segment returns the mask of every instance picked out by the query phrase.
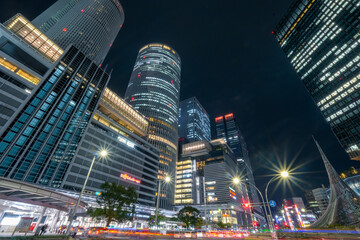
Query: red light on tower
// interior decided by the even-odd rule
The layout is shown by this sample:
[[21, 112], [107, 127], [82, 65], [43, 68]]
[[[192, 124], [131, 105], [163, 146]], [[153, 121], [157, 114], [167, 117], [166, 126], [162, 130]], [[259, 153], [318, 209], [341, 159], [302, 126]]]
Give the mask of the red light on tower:
[[138, 74], [138, 77], [141, 77], [141, 74]]
[[84, 13], [84, 9], [81, 9], [81, 13]]
[[227, 120], [231, 120], [233, 117], [233, 113], [231, 113], [226, 115], [225, 116], [226, 121]]
[[63, 30], [61, 31], [66, 32], [67, 30], [67, 28], [63, 28]]
[[173, 80], [171, 80], [171, 84], [173, 84]]
[[170, 107], [173, 105], [169, 104]]
[[220, 122], [221, 120], [222, 122], [223, 117], [221, 116], [216, 118], [215, 119], [216, 123]]
[[143, 56], [143, 59], [146, 59], [146, 56]]
[[132, 97], [131, 100], [134, 100], [134, 97]]
[[111, 48], [113, 44], [111, 42], [110, 46]]

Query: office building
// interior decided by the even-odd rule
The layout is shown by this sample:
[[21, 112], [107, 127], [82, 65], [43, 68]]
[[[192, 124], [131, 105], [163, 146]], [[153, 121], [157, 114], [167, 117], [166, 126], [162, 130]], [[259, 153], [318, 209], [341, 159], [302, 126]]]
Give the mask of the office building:
[[99, 104], [98, 108], [90, 122], [90, 125], [84, 136], [74, 159], [71, 163], [63, 184], [61, 188], [79, 192], [82, 186], [92, 159], [93, 154], [101, 147], [109, 150], [109, 157], [102, 161], [96, 161], [95, 163], [86, 188], [88, 192], [94, 192], [99, 191], [101, 184], [106, 181], [133, 187], [137, 190], [138, 196], [138, 203], [144, 206], [155, 206], [156, 183], [159, 160], [159, 152], [156, 148], [146, 141], [148, 122], [145, 118], [111, 90], [106, 89]]
[[321, 211], [319, 207], [319, 205], [315, 198], [313, 193], [312, 190], [307, 190], [305, 194], [305, 198], [307, 202], [307, 209], [311, 210], [317, 217], [320, 217], [322, 212]]
[[[157, 43], [153, 44], [149, 44], [140, 49], [135, 64], [125, 95], [125, 100], [132, 106], [146, 117], [149, 122], [148, 141], [160, 150], [159, 178], [163, 179], [166, 175], [175, 176], [175, 171], [177, 159], [178, 135], [178, 118], [180, 86], [181, 61], [179, 56], [173, 49], [166, 45]], [[160, 194], [160, 208], [170, 208], [174, 202], [173, 195], [173, 186], [168, 186], [164, 184]]]
[[[251, 184], [255, 185], [252, 168], [251, 165], [245, 140], [241, 132], [238, 124], [232, 112], [224, 116], [220, 116], [215, 119], [217, 137], [223, 139], [227, 143], [234, 153], [239, 165], [238, 175], [245, 180]], [[248, 186], [249, 201], [257, 203], [260, 202], [257, 191], [254, 187]], [[255, 209], [260, 213], [262, 212], [261, 207]]]
[[215, 119], [216, 127], [217, 138], [222, 138], [230, 147], [234, 153], [236, 157], [242, 158], [243, 160], [245, 152], [247, 152], [247, 148], [243, 149], [241, 143], [242, 145], [241, 138], [242, 136], [239, 127], [233, 114], [234, 113], [231, 113], [224, 116], [220, 116]]
[[[64, 177], [78, 145], [87, 127], [91, 117], [95, 110], [101, 95], [109, 79], [109, 75], [81, 53], [77, 48], [71, 47], [60, 57], [55, 61], [54, 56], [49, 56], [50, 51], [59, 53], [63, 51], [49, 40], [19, 14], [7, 22], [7, 28], [13, 32], [19, 38], [17, 43], [5, 37], [3, 47], [4, 51], [10, 53], [10, 58], [4, 57], [3, 61], [9, 61], [15, 65], [26, 59], [35, 72], [43, 70], [43, 75], [38, 77], [39, 80], [29, 96], [17, 109], [1, 130], [0, 137], [0, 176], [53, 187], [60, 187], [63, 182]], [[42, 55], [55, 63], [47, 67], [18, 46], [25, 45], [20, 40], [27, 41], [34, 48], [38, 48], [39, 52], [32, 49], [32, 55], [36, 55], [43, 50], [39, 47], [47, 44], [52, 46]], [[29, 34], [38, 38], [32, 43]], [[26, 70], [32, 78], [37, 77]], [[43, 41], [40, 46], [39, 41]]]
[[195, 96], [191, 98], [187, 99], [180, 102], [179, 115], [179, 137], [184, 137], [192, 142], [204, 140], [209, 142], [211, 139], [210, 121], [208, 113], [206, 111], [199, 102]]
[[351, 167], [350, 170], [344, 173], [340, 174], [340, 176], [343, 180], [356, 194], [360, 196], [360, 173], [359, 175], [360, 169], [356, 169], [353, 167]]
[[256, 220], [256, 216], [252, 216], [250, 209], [242, 208], [242, 203], [248, 203], [246, 189], [243, 185], [233, 185], [232, 180], [236, 173], [238, 167], [238, 163], [232, 151], [223, 139], [217, 139], [209, 142], [205, 141], [200, 141], [184, 144], [181, 156], [177, 164], [176, 184], [175, 193], [175, 205], [179, 206], [192, 205], [200, 210], [207, 221], [222, 221], [226, 223], [230, 223], [235, 226], [241, 226], [245, 227], [252, 226], [252, 220]]
[[330, 125], [342, 146], [353, 160], [360, 160], [360, 117], [359, 113], [360, 109], [360, 43], [359, 28], [360, 6], [357, 1], [330, 0], [326, 1], [304, 0], [295, 0], [273, 33], [276, 39], [307, 89], [326, 120]]
[[312, 192], [316, 202], [318, 203], [319, 211], [320, 209], [321, 213], [324, 213], [326, 209], [329, 202], [329, 198], [327, 193], [327, 189], [324, 187], [320, 187], [322, 188], [317, 188], [312, 190]]
[[18, 14], [7, 22], [7, 26], [0, 25], [0, 125], [0, 176], [29, 183], [68, 194], [75, 197], [82, 187], [95, 152], [102, 148], [109, 149], [110, 155], [102, 162], [96, 161], [86, 187], [86, 195], [92, 195], [100, 190], [100, 185], [106, 181], [135, 187], [139, 195], [137, 209], [147, 207], [147, 216], [152, 211], [155, 204], [156, 179], [159, 161], [159, 151], [147, 141], [148, 120], [105, 86], [110, 78], [108, 73], [84, 55], [73, 45], [64, 50], [55, 44], [37, 29], [24, 17]]
[[290, 229], [310, 227], [309, 226], [316, 221], [316, 217], [313, 213], [313, 212], [304, 208], [301, 208], [305, 206], [304, 205], [302, 198], [292, 198], [290, 199], [284, 199], [283, 201], [282, 208], [283, 206], [282, 215], [282, 221], [279, 221], [278, 217], [276, 220], [277, 223], [281, 223], [282, 227], [289, 227]]
[[118, 0], [58, 0], [51, 6], [32, 21], [32, 24], [64, 50], [68, 45], [72, 44], [82, 52], [88, 58], [98, 64], [102, 63], [113, 43], [124, 22], [124, 12], [122, 6]]
[[291, 200], [293, 204], [297, 206], [299, 210], [306, 209], [303, 199], [300, 197], [293, 197], [289, 200]]

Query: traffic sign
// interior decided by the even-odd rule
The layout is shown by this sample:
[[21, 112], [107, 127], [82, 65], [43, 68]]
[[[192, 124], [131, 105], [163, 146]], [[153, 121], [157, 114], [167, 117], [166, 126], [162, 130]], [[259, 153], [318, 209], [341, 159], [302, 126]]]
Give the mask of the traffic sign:
[[276, 206], [276, 202], [274, 200], [270, 200], [269, 203], [269, 204], [271, 207], [275, 207]]

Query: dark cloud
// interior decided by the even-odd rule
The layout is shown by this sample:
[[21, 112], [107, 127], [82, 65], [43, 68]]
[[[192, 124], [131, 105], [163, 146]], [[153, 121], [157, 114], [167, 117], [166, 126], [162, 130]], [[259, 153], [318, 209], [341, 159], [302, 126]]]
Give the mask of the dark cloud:
[[[126, 15], [124, 25], [115, 42], [106, 61], [113, 70], [110, 87], [123, 96], [139, 49], [144, 45], [151, 42], [163, 42], [173, 47], [182, 56], [182, 74], [181, 99], [196, 96], [201, 102], [213, 119], [218, 115], [233, 112], [237, 117], [247, 141], [256, 179], [259, 186], [263, 187], [269, 178], [264, 176], [273, 173], [268, 169], [279, 160], [289, 162], [300, 151], [295, 161], [295, 166], [308, 162], [297, 171], [306, 173], [296, 176], [306, 182], [301, 184], [303, 189], [310, 189], [328, 183], [327, 177], [318, 152], [311, 138], [312, 134], [318, 139], [329, 159], [339, 172], [353, 165], [359, 167], [358, 163], [350, 161], [343, 149], [342, 149], [304, 87], [271, 34], [272, 30], [292, 2], [288, 0], [221, 0], [121, 0]], [[2, 21], [19, 12], [31, 19], [55, 1], [41, 0], [5, 0], [0, 2]], [[304, 194], [301, 188], [295, 187], [293, 191], [275, 191], [273, 197], [278, 200], [287, 196]]]

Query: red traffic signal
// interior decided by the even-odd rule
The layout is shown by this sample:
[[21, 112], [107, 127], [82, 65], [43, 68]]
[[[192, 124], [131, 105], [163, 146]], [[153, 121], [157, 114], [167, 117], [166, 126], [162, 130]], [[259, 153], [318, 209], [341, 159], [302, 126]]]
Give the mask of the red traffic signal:
[[247, 208], [251, 207], [250, 206], [250, 203], [245, 203], [247, 202], [243, 203], [242, 202], [242, 207]]

